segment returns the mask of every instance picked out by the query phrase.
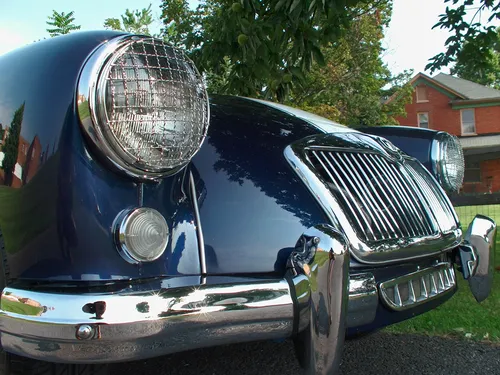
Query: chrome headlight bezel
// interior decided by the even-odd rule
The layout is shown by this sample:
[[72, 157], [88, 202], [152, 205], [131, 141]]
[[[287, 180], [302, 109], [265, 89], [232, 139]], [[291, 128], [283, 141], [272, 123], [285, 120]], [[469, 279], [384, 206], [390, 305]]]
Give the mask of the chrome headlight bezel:
[[[445, 191], [452, 193], [459, 191], [463, 183], [465, 168], [463, 152], [459, 139], [455, 136], [445, 132], [438, 132], [432, 141], [431, 150], [431, 158], [432, 170], [436, 178]], [[450, 166], [454, 166], [456, 169], [454, 176], [449, 176]], [[453, 148], [454, 155], [448, 150], [449, 146]]]
[[[126, 54], [128, 49], [132, 44], [155, 39], [147, 36], [138, 36], [127, 34], [110, 39], [97, 47], [85, 62], [78, 81], [76, 100], [76, 109], [84, 134], [91, 144], [97, 151], [114, 168], [130, 177], [141, 180], [154, 180], [177, 172], [185, 166], [199, 150], [207, 134], [210, 116], [209, 109], [208, 96], [200, 74], [191, 60], [184, 56], [182, 57], [189, 65], [198, 79], [202, 89], [204, 103], [203, 108], [203, 113], [201, 113], [203, 130], [198, 143], [194, 152], [187, 152], [188, 158], [174, 166], [163, 168], [142, 163], [131, 155], [124, 149], [111, 130], [106, 107], [106, 82], [113, 62], [120, 56]], [[158, 43], [164, 43], [159, 40], [154, 40]], [[180, 50], [175, 50], [181, 54]]]

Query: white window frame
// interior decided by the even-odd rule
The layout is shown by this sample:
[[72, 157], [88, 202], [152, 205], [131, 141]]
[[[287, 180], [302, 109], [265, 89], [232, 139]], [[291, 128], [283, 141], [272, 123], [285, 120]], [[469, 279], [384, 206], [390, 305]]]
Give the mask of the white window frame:
[[427, 116], [427, 129], [430, 129], [430, 119], [429, 112], [417, 112], [417, 123], [419, 128], [422, 128], [420, 120], [420, 115], [422, 114], [426, 114]]
[[[424, 103], [430, 101], [427, 99], [428, 97], [427, 87], [422, 85], [423, 86], [416, 86], [415, 90], [416, 96], [416, 102], [419, 103]], [[425, 93], [426, 99], [423, 99], [419, 98], [418, 91], [419, 93], [419, 87], [424, 90], [425, 90]]]
[[[476, 129], [475, 114], [475, 109], [473, 108], [468, 108], [464, 109], [461, 109], [460, 111], [461, 129], [461, 134], [464, 135], [476, 135], [477, 133]], [[472, 111], [473, 117], [474, 132], [465, 132], [464, 131], [463, 112], [466, 111]]]

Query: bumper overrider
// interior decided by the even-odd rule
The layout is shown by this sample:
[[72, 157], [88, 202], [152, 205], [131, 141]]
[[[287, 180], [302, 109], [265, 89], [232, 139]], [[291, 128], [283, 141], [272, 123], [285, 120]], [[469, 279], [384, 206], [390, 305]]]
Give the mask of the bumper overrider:
[[[294, 337], [302, 363], [308, 373], [327, 374], [338, 365], [346, 328], [369, 323], [373, 319], [381, 302], [388, 309], [399, 311], [430, 300], [455, 288], [455, 273], [451, 264], [439, 263], [432, 267], [377, 284], [371, 274], [355, 275], [349, 280], [349, 252], [345, 238], [330, 226], [322, 225], [311, 229], [302, 236], [289, 259], [287, 275], [282, 280], [246, 281], [224, 284], [209, 284], [187, 287], [161, 289], [145, 292], [129, 292], [78, 294], [52, 293], [6, 287], [3, 291], [0, 306], [1, 346], [9, 352], [46, 361], [80, 363], [116, 362], [146, 358], [208, 346], [267, 339]], [[478, 300], [484, 299], [491, 290], [496, 225], [492, 220], [479, 215], [472, 222], [459, 250], [464, 275], [469, 279], [472, 291]]]

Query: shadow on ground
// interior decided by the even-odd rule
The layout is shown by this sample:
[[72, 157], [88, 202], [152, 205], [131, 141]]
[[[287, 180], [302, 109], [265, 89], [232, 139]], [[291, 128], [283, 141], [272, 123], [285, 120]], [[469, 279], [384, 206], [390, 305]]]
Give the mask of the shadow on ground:
[[[347, 342], [341, 366], [341, 374], [430, 374], [434, 375], [467, 374], [500, 374], [500, 347], [487, 344], [443, 338], [414, 335], [396, 335], [384, 333], [377, 333], [367, 337]], [[288, 340], [283, 342], [261, 342], [202, 349], [148, 360], [112, 365], [112, 375], [132, 374], [165, 375], [215, 375], [227, 375], [231, 374], [244, 375], [256, 374], [263, 375], [300, 375], [301, 371], [295, 359], [292, 342]]]

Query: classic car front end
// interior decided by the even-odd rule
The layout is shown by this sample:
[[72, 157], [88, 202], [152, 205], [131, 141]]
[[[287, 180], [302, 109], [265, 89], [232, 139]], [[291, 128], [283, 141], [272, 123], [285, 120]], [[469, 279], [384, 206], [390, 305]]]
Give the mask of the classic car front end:
[[265, 339], [293, 337], [299, 361], [308, 374], [330, 374], [336, 372], [345, 336], [369, 332], [429, 310], [446, 301], [456, 290], [457, 269], [468, 279], [478, 302], [487, 297], [491, 286], [495, 222], [478, 215], [464, 236], [457, 217], [444, 189], [457, 189], [463, 175], [463, 159], [458, 141], [445, 133], [397, 128], [356, 131], [301, 111], [259, 100], [220, 96], [208, 98], [199, 72], [181, 52], [157, 39], [105, 31], [80, 33], [39, 42], [0, 57], [0, 122], [7, 123], [1, 151], [0, 228], [3, 240], [0, 315], [1, 346], [5, 352], [1, 372], [14, 373], [12, 360], [16, 355], [80, 368], [85, 375], [105, 370], [91, 365], [153, 357], [200, 347]]

